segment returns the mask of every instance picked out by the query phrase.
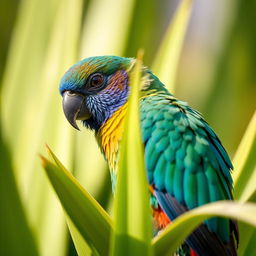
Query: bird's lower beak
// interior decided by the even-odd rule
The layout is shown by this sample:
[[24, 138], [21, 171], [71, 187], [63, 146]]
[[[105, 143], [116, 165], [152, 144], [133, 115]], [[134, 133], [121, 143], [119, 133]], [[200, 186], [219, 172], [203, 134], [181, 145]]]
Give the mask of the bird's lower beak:
[[69, 91], [65, 91], [63, 95], [63, 100], [62, 104], [64, 113], [67, 119], [72, 126], [78, 130], [80, 130], [76, 123], [76, 120], [84, 120], [89, 119], [91, 115], [85, 105], [85, 96]]

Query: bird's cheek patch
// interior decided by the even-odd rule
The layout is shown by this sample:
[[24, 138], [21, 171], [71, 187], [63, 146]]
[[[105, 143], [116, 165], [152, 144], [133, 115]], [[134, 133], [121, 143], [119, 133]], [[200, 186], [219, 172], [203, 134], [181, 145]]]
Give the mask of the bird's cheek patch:
[[109, 80], [108, 85], [103, 91], [114, 90], [114, 91], [116, 90], [123, 91], [127, 89], [127, 85], [128, 79], [127, 73], [123, 70], [119, 70], [112, 75]]

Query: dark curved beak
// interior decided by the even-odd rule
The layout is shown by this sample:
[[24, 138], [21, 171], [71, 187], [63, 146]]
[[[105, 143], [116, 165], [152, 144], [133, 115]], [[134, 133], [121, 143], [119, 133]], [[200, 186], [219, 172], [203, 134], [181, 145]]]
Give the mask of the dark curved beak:
[[85, 120], [89, 118], [91, 116], [89, 112], [84, 103], [85, 103], [85, 96], [84, 96], [80, 94], [69, 91], [65, 91], [63, 95], [63, 99], [62, 104], [64, 113], [66, 117], [66, 118], [69, 122], [75, 129], [80, 130], [76, 123], [76, 120]]

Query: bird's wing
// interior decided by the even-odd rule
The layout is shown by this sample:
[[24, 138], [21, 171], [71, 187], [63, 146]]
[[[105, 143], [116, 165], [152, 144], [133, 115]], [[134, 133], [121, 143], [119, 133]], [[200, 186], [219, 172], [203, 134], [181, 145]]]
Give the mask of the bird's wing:
[[[228, 156], [219, 139], [210, 127], [202, 118], [200, 114], [189, 107], [184, 102], [178, 101], [173, 96], [158, 95], [146, 97], [141, 101], [141, 116], [142, 134], [145, 147], [145, 159], [148, 177], [150, 184], [154, 186], [156, 196], [162, 208], [171, 220], [188, 210], [196, 207], [202, 205], [219, 200], [231, 200], [232, 179], [230, 173], [232, 165]], [[204, 223], [191, 235], [187, 241], [192, 248], [204, 255], [224, 255], [220, 252], [226, 251], [225, 246], [232, 252], [226, 255], [236, 255], [233, 243], [233, 230], [237, 236], [237, 230], [233, 221], [221, 218], [212, 218]], [[206, 249], [211, 252], [211, 247], [214, 247], [212, 253], [204, 254]]]

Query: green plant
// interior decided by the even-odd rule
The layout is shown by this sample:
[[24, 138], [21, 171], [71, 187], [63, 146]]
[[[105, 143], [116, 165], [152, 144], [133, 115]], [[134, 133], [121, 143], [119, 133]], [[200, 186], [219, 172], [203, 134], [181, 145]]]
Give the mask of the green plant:
[[[38, 152], [42, 152], [45, 142], [49, 143], [61, 160], [88, 191], [106, 208], [110, 193], [109, 179], [106, 165], [99, 152], [92, 136], [88, 132], [76, 133], [68, 126], [62, 114], [60, 98], [56, 97], [56, 89], [61, 74], [77, 59], [87, 55], [108, 54], [134, 56], [138, 48], [143, 46], [146, 52], [145, 63], [152, 64], [156, 73], [167, 83], [173, 92], [177, 88], [174, 84], [182, 44], [193, 2], [189, 0], [182, 1], [174, 22], [170, 24], [164, 40], [156, 54], [157, 46], [162, 37], [158, 31], [160, 16], [156, 16], [153, 11], [158, 1], [150, 0], [128, 1], [103, 0], [99, 1], [65, 0], [22, 0], [19, 6], [1, 89], [1, 166], [0, 170], [1, 184], [0, 199], [1, 207], [0, 255], [51, 255], [60, 256], [69, 254], [70, 240], [67, 235], [66, 222], [79, 255], [100, 254], [108, 254], [109, 248], [115, 248], [107, 239], [113, 234], [116, 240], [116, 249], [125, 241], [118, 241], [118, 230], [131, 241], [130, 234], [122, 224], [116, 229], [116, 213], [114, 223], [98, 204], [67, 171], [51, 152], [51, 161], [43, 160], [47, 172], [66, 213], [63, 218], [62, 210], [42, 171], [38, 159]], [[243, 203], [247, 201], [255, 203], [255, 124], [255, 117], [234, 160], [235, 198]], [[150, 254], [152, 250], [156, 255], [169, 250], [173, 251], [182, 240], [189, 230], [184, 231], [184, 236], [177, 236], [190, 220], [195, 225], [210, 215], [208, 210], [217, 215], [223, 205], [222, 204], [190, 213], [180, 219], [164, 233], [149, 244], [150, 223], [145, 222], [141, 232], [138, 236], [140, 246], [131, 249], [145, 250]], [[253, 72], [252, 66], [254, 59], [247, 63], [248, 51], [242, 47], [242, 54], [238, 56], [237, 46], [251, 46], [255, 49], [253, 42], [255, 33], [251, 33], [248, 25], [253, 24], [253, 17], [246, 26], [241, 26], [236, 40], [230, 37], [235, 46], [224, 50], [233, 52], [231, 72], [239, 75], [235, 87], [225, 88], [232, 97], [239, 95], [239, 104], [244, 106], [251, 105], [240, 100], [244, 78], [250, 77]], [[240, 255], [247, 255], [252, 252], [256, 237], [254, 222], [250, 219], [255, 206], [239, 204], [229, 207], [238, 211], [240, 217], [249, 224], [240, 223], [241, 242], [239, 248]], [[243, 4], [234, 14], [238, 24], [242, 24], [243, 14], [249, 10], [254, 15], [250, 2], [238, 1]], [[236, 126], [232, 126], [232, 130], [215, 116], [212, 123], [222, 128], [234, 137]], [[242, 74], [233, 68], [235, 63], [239, 68], [241, 64], [245, 63]], [[225, 82], [219, 83], [223, 75], [219, 75], [217, 83], [222, 89]], [[173, 71], [169, 77], [167, 68], [171, 63]], [[227, 60], [224, 53], [223, 62], [225, 67], [229, 68]], [[169, 236], [178, 238], [171, 245]], [[244, 27], [248, 28], [248, 33], [244, 36], [239, 35], [244, 32]], [[215, 100], [215, 90], [208, 94]], [[132, 236], [137, 236], [137, 230], [132, 230]], [[143, 184], [143, 171], [141, 166], [140, 171]], [[234, 106], [226, 99], [229, 108]], [[144, 197], [144, 205], [147, 212], [147, 203]], [[209, 100], [208, 108], [214, 109]], [[107, 6], [116, 6], [106, 11]], [[85, 207], [90, 207], [91, 211], [86, 211]], [[106, 32], [103, 45], [101, 41]], [[88, 213], [90, 222], [84, 222], [88, 217]], [[238, 43], [243, 37], [243, 44]], [[100, 231], [94, 226], [101, 226]], [[248, 9], [242, 8], [245, 3]], [[249, 86], [246, 93], [250, 94]], [[113, 22], [115, 17], [119, 22]], [[112, 249], [113, 254], [118, 251]], [[241, 123], [246, 123], [243, 118]], [[99, 241], [95, 241], [99, 235]]]

